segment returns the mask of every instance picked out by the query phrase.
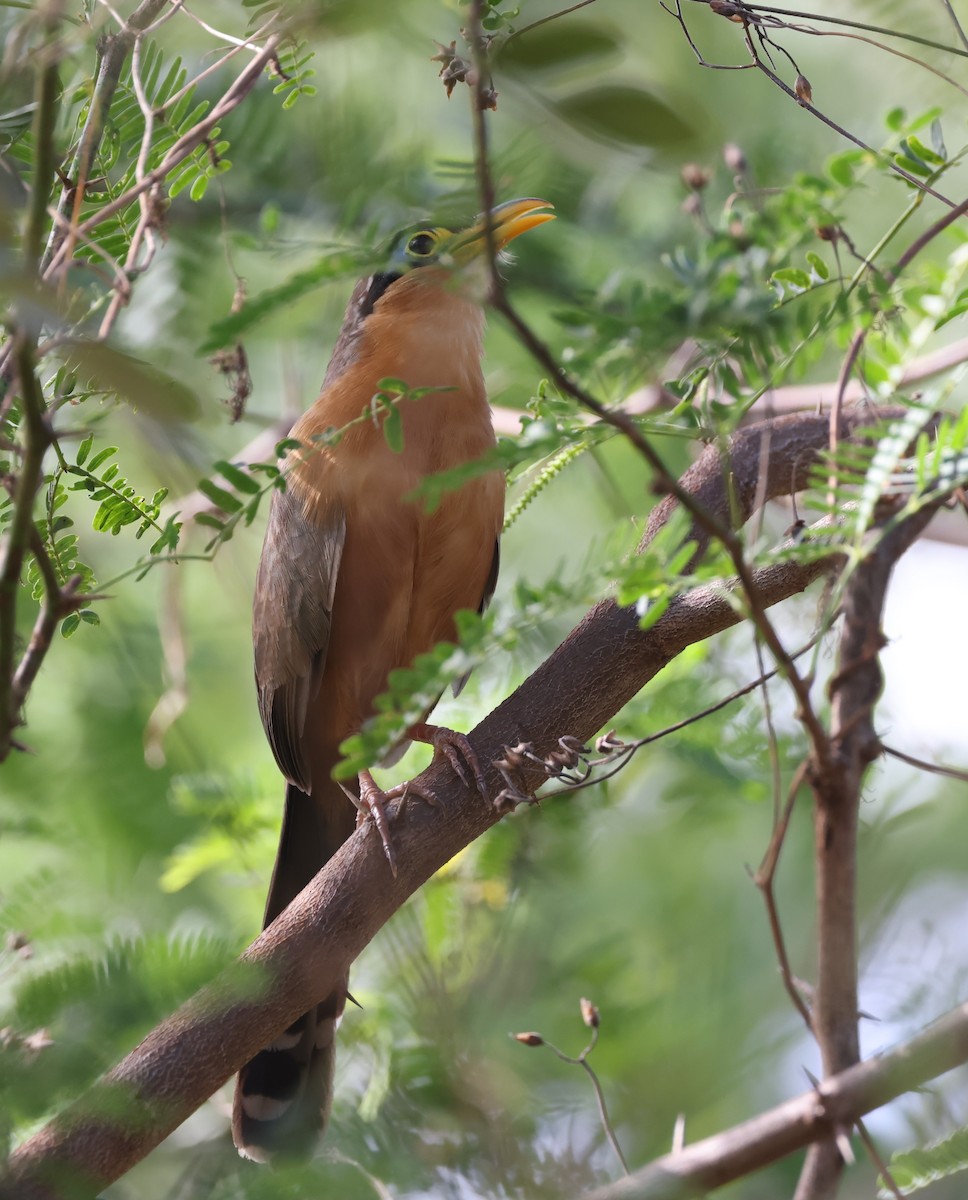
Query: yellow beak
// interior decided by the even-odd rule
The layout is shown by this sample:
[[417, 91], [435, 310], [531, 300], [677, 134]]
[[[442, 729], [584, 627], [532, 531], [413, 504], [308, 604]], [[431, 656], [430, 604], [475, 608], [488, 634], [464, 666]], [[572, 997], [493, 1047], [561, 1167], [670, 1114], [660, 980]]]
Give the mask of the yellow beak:
[[[491, 209], [490, 216], [494, 248], [500, 251], [515, 238], [533, 228], [555, 219], [555, 214], [543, 210], [554, 208], [550, 202], [534, 198], [527, 198], [508, 201]], [[487, 222], [482, 217], [470, 228], [456, 235], [449, 249], [456, 260], [463, 263], [485, 252], [487, 247], [486, 228]]]

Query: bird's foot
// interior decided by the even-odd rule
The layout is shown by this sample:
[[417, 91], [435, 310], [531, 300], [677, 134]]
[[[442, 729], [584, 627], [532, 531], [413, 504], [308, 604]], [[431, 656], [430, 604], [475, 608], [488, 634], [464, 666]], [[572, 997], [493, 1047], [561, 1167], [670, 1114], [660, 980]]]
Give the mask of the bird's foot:
[[389, 801], [401, 799], [401, 810], [410, 796], [417, 796], [432, 805], [437, 805], [436, 797], [427, 789], [411, 781], [397, 785], [387, 790], [380, 789], [369, 771], [359, 772], [359, 797], [347, 791], [358, 810], [357, 827], [369, 817], [373, 822], [381, 838], [383, 848], [393, 875], [397, 875], [397, 862], [393, 847], [386, 807]]
[[[482, 770], [477, 756], [465, 735], [441, 726], [434, 726], [421, 722], [410, 727], [407, 731], [407, 735], [410, 739], [431, 745], [436, 755], [440, 755], [445, 758], [453, 771], [467, 788], [475, 787], [484, 799], [488, 800], [488, 793]], [[473, 777], [473, 783], [468, 773], [468, 769]]]

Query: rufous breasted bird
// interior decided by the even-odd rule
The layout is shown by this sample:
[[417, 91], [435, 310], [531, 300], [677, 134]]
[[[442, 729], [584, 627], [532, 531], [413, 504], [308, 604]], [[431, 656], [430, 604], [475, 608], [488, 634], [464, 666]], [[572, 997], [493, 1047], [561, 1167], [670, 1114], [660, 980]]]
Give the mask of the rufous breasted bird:
[[[286, 458], [287, 489], [274, 493], [255, 590], [253, 625], [255, 672], [260, 713], [274, 755], [287, 783], [282, 833], [265, 912], [267, 926], [307, 884], [354, 830], [360, 812], [371, 812], [394, 864], [382, 801], [400, 791], [381, 792], [367, 771], [350, 796], [332, 777], [343, 741], [366, 722], [393, 669], [406, 666], [440, 641], [455, 639], [455, 615], [460, 609], [482, 610], [495, 586], [505, 487], [499, 470], [480, 474], [444, 495], [432, 513], [415, 493], [423, 478], [482, 458], [496, 444], [481, 366], [484, 296], [489, 278], [487, 224], [483, 218], [461, 233], [430, 225], [408, 229], [393, 242], [385, 269], [360, 281], [353, 291], [319, 397], [291, 431], [302, 446]], [[335, 1029], [346, 1000], [348, 978], [246, 1065], [238, 1076], [233, 1114], [234, 1141], [242, 1154], [262, 1161], [275, 1152], [306, 1153], [325, 1126], [331, 1101]], [[500, 205], [490, 212], [491, 246], [498, 251], [520, 234], [553, 218], [545, 201], [524, 198]], [[392, 448], [378, 419], [358, 419], [372, 408], [380, 380], [390, 377], [427, 392], [398, 399], [403, 448]], [[465, 765], [483, 788], [479, 766], [463, 736], [422, 722], [406, 732], [443, 753], [466, 781]], [[322, 435], [344, 429], [337, 441]]]

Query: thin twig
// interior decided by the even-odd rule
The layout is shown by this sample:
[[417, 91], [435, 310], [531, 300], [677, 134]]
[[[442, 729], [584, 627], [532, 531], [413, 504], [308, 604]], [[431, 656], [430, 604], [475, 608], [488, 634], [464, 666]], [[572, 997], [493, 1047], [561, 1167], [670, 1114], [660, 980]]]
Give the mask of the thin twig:
[[82, 581], [81, 575], [74, 575], [61, 587], [52, 563], [36, 527], [31, 525], [30, 550], [44, 581], [44, 596], [27, 647], [15, 672], [12, 683], [12, 698], [14, 711], [18, 710], [23, 703], [51, 646], [58, 623], [66, 616], [94, 598], [90, 595], [80, 596], [77, 590]]
[[759, 868], [753, 876], [754, 882], [763, 895], [772, 937], [784, 988], [811, 1033], [814, 1032], [812, 1016], [798, 988], [790, 965], [775, 897], [774, 882], [780, 855], [799, 790], [804, 783], [809, 765], [809, 759], [804, 759], [797, 768], [789, 786], [785, 805], [774, 824], [771, 839]]
[[[118, 32], [104, 39], [97, 76], [77, 150], [66, 171], [69, 182], [63, 189], [57, 212], [67, 223], [67, 228], [76, 227], [84, 194], [107, 124], [108, 116], [124, 65], [137, 34], [149, 26], [168, 0], [143, 0]], [[51, 232], [43, 258], [42, 273], [49, 267], [65, 236], [60, 222]], [[70, 261], [71, 255], [68, 251], [63, 261]]]
[[904, 1196], [893, 1177], [887, 1164], [880, 1153], [863, 1120], [859, 1118], [855, 1121], [855, 1126], [868, 1154], [876, 1168], [885, 1186], [897, 1200], [904, 1200]]
[[961, 769], [939, 764], [932, 763], [918, 758], [889, 746], [882, 742], [881, 747], [884, 753], [888, 755], [926, 772], [932, 773], [951, 778], [964, 782], [968, 782], [968, 770]]
[[827, 502], [829, 510], [833, 510], [836, 503], [838, 480], [833, 466], [839, 440], [840, 415], [842, 410], [846, 389], [867, 335], [867, 327], [861, 327], [855, 332], [840, 369], [834, 401], [830, 409], [830, 422], [829, 449], [831, 457], [831, 474], [828, 479], [828, 491]]
[[595, 2], [595, 0], [578, 0], [578, 2], [533, 22], [532, 23], [514, 31], [504, 42], [504, 46], [539, 27], [579, 10]]
[[[744, 2], [744, 7], [758, 13], [765, 13], [816, 21], [865, 31], [912, 42], [934, 49], [962, 56], [968, 56], [968, 50], [964, 50], [918, 35], [905, 31], [894, 30], [884, 27], [835, 16], [826, 15], [818, 12], [806, 12]], [[709, 0], [693, 0], [707, 6]]]
[[968, 51], [968, 36], [965, 31], [953, 9], [950, 0], [940, 0], [946, 10], [952, 22], [965, 50]]
[[944, 195], [900, 166], [891, 159], [871, 146], [829, 117], [791, 87], [770, 67], [761, 58], [750, 35], [748, 23], [744, 27], [746, 45], [755, 66], [801, 107], [809, 112], [824, 124], [860, 148], [873, 155], [893, 172], [903, 178], [922, 192], [931, 196], [952, 209], [956, 208], [954, 201]]
[[887, 272], [888, 282], [894, 282], [915, 257], [923, 249], [936, 237], [958, 219], [968, 213], [968, 199], [959, 204], [932, 225], [913, 241], [899, 258], [892, 271]]
[[[171, 170], [178, 165], [195, 149], [204, 143], [211, 130], [242, 102], [257, 83], [265, 66], [273, 60], [281, 37], [273, 34], [268, 40], [260, 53], [251, 60], [222, 96], [199, 122], [180, 137], [168, 151], [162, 161], [139, 181], [105, 204], [78, 226], [79, 232], [88, 234], [110, 217], [127, 207], [147, 190], [162, 182]], [[59, 268], [63, 259], [63, 246], [54, 255], [45, 275]]]

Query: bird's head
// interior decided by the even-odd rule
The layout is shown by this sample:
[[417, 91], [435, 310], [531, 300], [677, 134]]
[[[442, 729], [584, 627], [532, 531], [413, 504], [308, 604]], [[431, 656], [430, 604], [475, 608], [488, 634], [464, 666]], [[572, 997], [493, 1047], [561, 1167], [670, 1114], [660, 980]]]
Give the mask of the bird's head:
[[[467, 229], [455, 231], [430, 223], [408, 227], [392, 241], [381, 269], [357, 283], [324, 381], [324, 388], [355, 364], [365, 364], [370, 375], [403, 377], [413, 386], [460, 383], [471, 376], [479, 377], [484, 301], [489, 280], [487, 222], [483, 216]], [[490, 211], [491, 245], [498, 254], [519, 235], [554, 218], [547, 201], [530, 198], [508, 201]]]
[[[467, 299], [481, 300], [486, 290], [488, 242], [486, 217], [481, 217], [467, 229], [455, 231], [431, 224], [413, 225], [396, 236], [390, 246], [385, 269], [369, 277], [361, 305], [361, 315], [367, 316], [382, 299], [389, 307], [402, 301], [414, 290], [431, 284]], [[502, 252], [512, 240], [529, 230], [554, 219], [550, 202], [529, 198], [512, 200], [495, 207], [490, 212], [491, 243], [495, 252]]]

